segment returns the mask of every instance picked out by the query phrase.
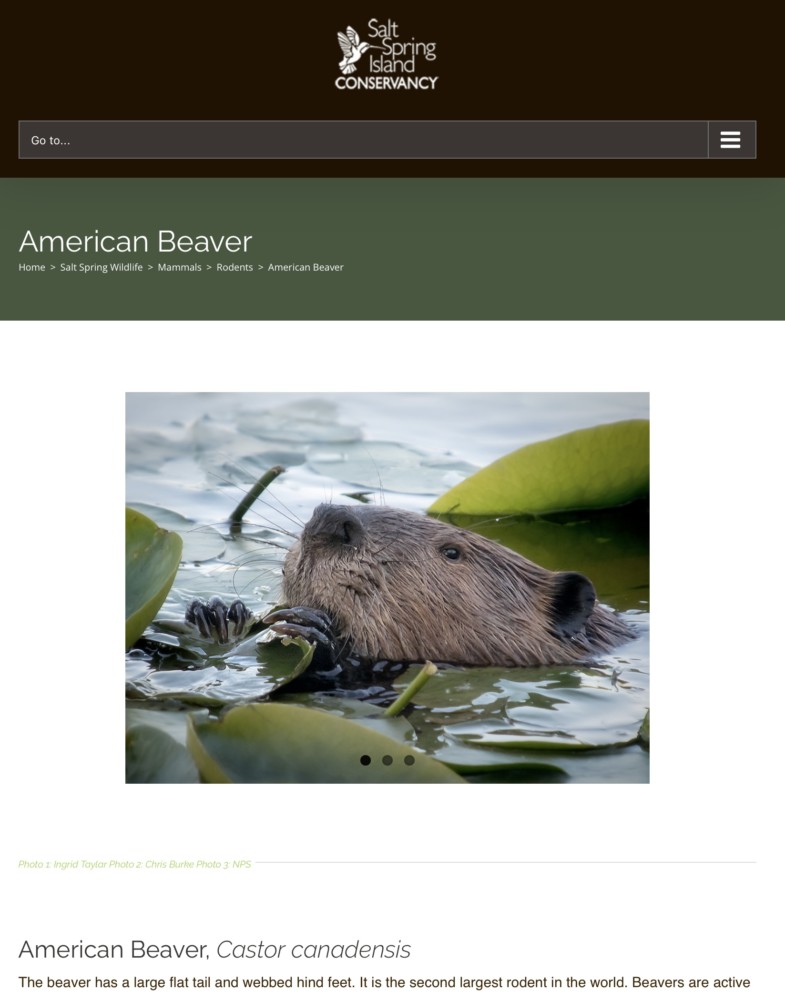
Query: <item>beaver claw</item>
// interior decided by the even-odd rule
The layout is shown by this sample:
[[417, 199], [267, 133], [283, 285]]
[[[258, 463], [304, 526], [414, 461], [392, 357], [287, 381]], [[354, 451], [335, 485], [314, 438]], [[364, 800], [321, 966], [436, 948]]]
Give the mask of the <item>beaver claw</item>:
[[242, 601], [236, 600], [229, 607], [217, 596], [206, 602], [198, 598], [187, 606], [185, 617], [186, 622], [194, 626], [202, 637], [221, 644], [226, 644], [243, 636], [252, 618], [251, 613]]
[[326, 648], [334, 659], [334, 640], [332, 630], [332, 622], [326, 613], [312, 608], [302, 607], [278, 609], [265, 617], [263, 623], [270, 626], [271, 630], [281, 635], [300, 637]]

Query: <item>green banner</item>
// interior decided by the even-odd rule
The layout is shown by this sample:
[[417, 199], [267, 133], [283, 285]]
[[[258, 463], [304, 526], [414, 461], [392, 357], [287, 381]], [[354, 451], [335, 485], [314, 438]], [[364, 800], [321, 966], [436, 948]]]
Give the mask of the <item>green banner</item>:
[[694, 319], [782, 319], [785, 294], [779, 264], [785, 220], [785, 180], [771, 179], [38, 179], [0, 180], [0, 204], [5, 222], [0, 254], [3, 291], [0, 316], [7, 319], [216, 319], [561, 319], [565, 320]]

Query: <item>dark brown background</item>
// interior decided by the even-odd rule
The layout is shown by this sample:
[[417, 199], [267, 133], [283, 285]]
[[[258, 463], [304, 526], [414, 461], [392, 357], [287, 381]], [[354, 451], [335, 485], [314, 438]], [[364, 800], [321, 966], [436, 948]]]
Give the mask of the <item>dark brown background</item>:
[[[10, 98], [3, 113], [0, 172], [10, 176], [785, 176], [779, 36], [773, 3], [747, 2], [727, 16], [717, 4], [554, 3], [477, 6], [471, 18], [456, 12], [452, 5], [387, 1], [313, 6], [216, 4], [207, 18], [189, 4], [137, 3], [51, 8], [27, 5], [18, 28], [4, 31], [4, 94]], [[394, 161], [19, 161], [16, 123], [21, 119], [132, 119], [311, 119], [315, 118], [580, 119], [758, 119], [757, 161]], [[437, 42], [437, 60], [420, 73], [440, 76], [436, 91], [342, 92], [333, 86], [341, 57], [336, 35], [351, 23], [365, 40], [370, 17], [397, 20], [402, 38]]]

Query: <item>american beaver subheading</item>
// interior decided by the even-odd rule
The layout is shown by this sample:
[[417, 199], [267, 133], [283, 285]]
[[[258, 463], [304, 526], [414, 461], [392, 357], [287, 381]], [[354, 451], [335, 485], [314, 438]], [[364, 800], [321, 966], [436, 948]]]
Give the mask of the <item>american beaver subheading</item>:
[[[419, 514], [382, 506], [342, 506], [325, 504], [318, 506], [284, 561], [283, 601], [290, 606], [264, 619], [278, 632], [314, 638], [331, 647], [336, 658], [347, 656], [370, 661], [435, 661], [467, 665], [529, 666], [581, 662], [634, 636], [632, 630], [611, 611], [599, 605], [592, 582], [577, 572], [552, 572], [483, 536]], [[210, 627], [209, 614], [191, 609], [189, 618], [203, 631]], [[225, 609], [231, 622], [244, 622], [245, 607]]]

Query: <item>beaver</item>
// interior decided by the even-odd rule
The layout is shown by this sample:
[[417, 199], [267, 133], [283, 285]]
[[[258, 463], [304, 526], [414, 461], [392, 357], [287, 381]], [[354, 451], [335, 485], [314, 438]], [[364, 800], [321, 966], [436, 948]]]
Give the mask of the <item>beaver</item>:
[[[475, 666], [520, 666], [562, 664], [584, 661], [631, 638], [634, 633], [615, 613], [599, 604], [593, 584], [579, 572], [551, 572], [494, 541], [427, 516], [390, 507], [367, 505], [349, 506], [321, 504], [285, 557], [283, 572], [283, 600], [288, 606], [263, 619], [277, 632], [314, 639], [331, 650], [333, 661], [347, 655], [363, 661], [417, 662], [425, 660]], [[243, 627], [248, 610], [238, 602], [226, 611], [231, 622]], [[192, 620], [203, 630], [205, 616], [188, 609]]]

